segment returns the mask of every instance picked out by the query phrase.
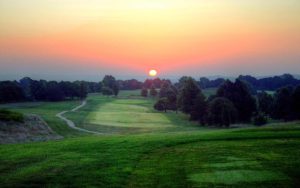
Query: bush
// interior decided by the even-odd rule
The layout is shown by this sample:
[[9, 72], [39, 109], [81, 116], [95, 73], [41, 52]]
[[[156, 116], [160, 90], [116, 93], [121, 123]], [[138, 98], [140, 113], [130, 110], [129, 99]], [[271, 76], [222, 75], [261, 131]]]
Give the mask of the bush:
[[254, 125], [259, 126], [260, 126], [264, 125], [268, 123], [268, 119], [267, 116], [262, 113], [259, 113], [259, 114], [255, 116], [253, 120], [254, 124]]
[[10, 121], [23, 122], [24, 120], [24, 118], [23, 114], [22, 114], [18, 112], [14, 112], [3, 109], [0, 109], [0, 120], [5, 121]]

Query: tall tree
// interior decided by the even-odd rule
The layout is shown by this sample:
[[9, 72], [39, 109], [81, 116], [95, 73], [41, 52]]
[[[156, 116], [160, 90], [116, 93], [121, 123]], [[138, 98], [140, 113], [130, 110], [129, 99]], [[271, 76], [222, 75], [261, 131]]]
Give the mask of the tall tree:
[[102, 94], [106, 96], [114, 95], [113, 94], [113, 90], [111, 88], [104, 86], [102, 89]]
[[286, 121], [292, 119], [292, 88], [288, 87], [284, 87], [276, 91], [275, 95], [274, 96], [273, 116], [273, 118], [278, 119], [282, 119]]
[[296, 119], [300, 119], [300, 86], [297, 86], [294, 90], [292, 96], [292, 102], [294, 115]]
[[111, 75], [105, 75], [105, 77], [104, 77], [102, 82], [103, 84], [103, 86], [110, 88], [113, 92], [114, 95], [117, 96], [119, 92], [119, 87], [118, 83], [115, 78]]
[[192, 111], [192, 107], [194, 104], [194, 102], [200, 92], [200, 89], [194, 79], [190, 77], [186, 78], [185, 78], [182, 84], [183, 84], [179, 92], [178, 101], [178, 106], [181, 111], [185, 113], [189, 113]]
[[146, 88], [142, 88], [141, 92], [141, 96], [146, 97], [148, 96], [148, 89]]
[[272, 96], [263, 91], [263, 92], [258, 93], [257, 97], [258, 101], [258, 105], [259, 111], [265, 113], [263, 114], [271, 115], [272, 111], [272, 107], [273, 107], [274, 100]]
[[239, 121], [244, 122], [248, 122], [250, 121], [253, 114], [256, 110], [256, 100], [255, 100], [246, 84], [242, 81], [238, 79], [237, 79], [235, 83], [232, 83], [232, 82], [228, 80], [222, 85], [220, 87], [217, 92], [217, 97], [222, 97], [226, 98], [232, 102], [236, 108], [239, 114]]
[[205, 124], [207, 120], [208, 110], [208, 104], [207, 104], [205, 95], [201, 92], [199, 92], [199, 93], [195, 99], [194, 102], [194, 106], [193, 104], [192, 109], [190, 114], [191, 114], [190, 118], [192, 119], [190, 120], [196, 120], [200, 122], [203, 126]]
[[232, 124], [236, 122], [238, 117], [237, 109], [235, 108], [233, 103], [229, 100], [225, 98], [219, 97], [211, 101], [209, 105], [209, 113], [208, 118], [209, 124], [213, 125], [224, 126], [229, 127], [231, 123]]
[[150, 89], [150, 96], [155, 97], [156, 97], [158, 93], [154, 86], [152, 85]]

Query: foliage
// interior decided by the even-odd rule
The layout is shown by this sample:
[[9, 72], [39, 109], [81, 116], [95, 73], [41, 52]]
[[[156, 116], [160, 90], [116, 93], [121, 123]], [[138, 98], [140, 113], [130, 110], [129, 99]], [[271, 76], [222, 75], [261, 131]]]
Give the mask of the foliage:
[[117, 96], [119, 92], [119, 87], [118, 83], [115, 78], [111, 75], [105, 75], [105, 76], [102, 81], [104, 87], [108, 87], [109, 88], [113, 91], [113, 95]]
[[168, 83], [170, 85], [172, 84], [170, 80], [163, 79], [157, 78], [153, 79], [146, 79], [143, 84], [143, 87], [150, 89], [152, 86], [158, 89], [161, 88], [164, 83]]
[[209, 79], [205, 77], [201, 77], [199, 83], [199, 85], [201, 89], [212, 88], [220, 87], [225, 81], [226, 80], [222, 78], [218, 78], [214, 80], [209, 80]]
[[22, 122], [24, 121], [24, 117], [22, 113], [11, 111], [4, 109], [0, 109], [0, 120], [5, 121], [11, 121]]
[[158, 93], [154, 86], [151, 86], [150, 91], [150, 96], [155, 97], [156, 97]]
[[22, 89], [17, 82], [7, 81], [4, 81], [0, 82], [0, 103], [17, 102], [24, 101], [25, 99], [25, 95]]
[[154, 104], [154, 109], [159, 110], [157, 111], [162, 111], [167, 112], [168, 106], [168, 99], [165, 97], [161, 98]]
[[292, 93], [293, 91], [291, 87], [285, 87], [276, 91], [274, 97], [273, 116], [272, 117], [276, 119], [282, 119], [286, 121], [292, 119]]
[[190, 77], [189, 77], [187, 78], [186, 78], [182, 86], [179, 91], [178, 102], [178, 106], [181, 111], [185, 113], [190, 113], [192, 110], [192, 106], [194, 105], [194, 101], [200, 92], [200, 89], [194, 79]]
[[250, 122], [251, 118], [253, 114], [256, 110], [256, 101], [251, 94], [250, 90], [249, 89], [246, 84], [238, 79], [237, 79], [235, 83], [232, 83], [232, 82], [228, 80], [221, 86], [220, 87], [217, 92], [217, 97], [222, 97], [226, 98], [231, 101], [234, 105], [238, 112], [238, 120], [242, 122]]
[[111, 88], [104, 86], [102, 89], [102, 94], [108, 96], [113, 95], [113, 90]]
[[134, 90], [141, 89], [143, 85], [143, 83], [135, 79], [132, 79], [128, 80], [119, 80], [117, 81], [119, 86], [120, 90]]
[[238, 118], [238, 114], [237, 110], [234, 105], [231, 101], [225, 98], [222, 98], [218, 97], [209, 103], [209, 108], [208, 121], [210, 125], [214, 125], [230, 127], [230, 124], [234, 124], [237, 120]]
[[194, 101], [194, 105], [192, 106], [192, 110], [190, 114], [190, 118], [191, 120], [195, 120], [199, 121], [202, 125], [206, 124], [207, 120], [208, 110], [208, 105], [206, 99], [206, 97], [200, 92], [197, 96]]
[[270, 95], [263, 91], [263, 92], [258, 93], [257, 97], [258, 101], [258, 107], [259, 111], [269, 115], [273, 114], [272, 113], [274, 100], [272, 96], [273, 95]]
[[148, 96], [148, 89], [146, 88], [142, 88], [141, 92], [141, 96], [146, 97]]
[[296, 119], [300, 119], [300, 85], [296, 87], [293, 92], [292, 97], [292, 107], [294, 115], [295, 120]]

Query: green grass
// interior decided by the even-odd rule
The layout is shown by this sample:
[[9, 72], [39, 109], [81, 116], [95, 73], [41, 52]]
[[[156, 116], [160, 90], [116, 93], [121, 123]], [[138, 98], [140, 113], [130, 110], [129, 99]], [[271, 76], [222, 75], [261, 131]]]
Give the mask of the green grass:
[[188, 117], [182, 113], [177, 114], [174, 112], [162, 113], [158, 112], [153, 109], [154, 100], [150, 98], [146, 99], [134, 98], [128, 92], [125, 94], [121, 94], [120, 98], [108, 97], [110, 98], [100, 95], [93, 95], [89, 96], [86, 106], [75, 112], [71, 112], [66, 114], [67, 117], [75, 122], [80, 127], [90, 130], [97, 131], [108, 134], [118, 133], [119, 134], [127, 134], [151, 132], [153, 133], [158, 132], [183, 131], [198, 130], [203, 129], [196, 123], [187, 121]]
[[176, 133], [168, 133], [146, 134], [126, 136], [93, 136], [76, 138], [40, 143], [9, 145], [0, 145], [0, 181], [3, 187], [38, 187], [42, 186], [55, 187], [178, 187], [201, 187], [220, 186], [243, 187], [296, 187], [300, 185], [300, 166], [300, 126], [298, 122], [294, 124], [286, 125], [287, 129], [275, 126], [266, 128], [259, 128], [227, 130], [203, 131]]
[[84, 134], [80, 132], [70, 128], [66, 125], [64, 121], [61, 120], [54, 116], [58, 113], [65, 110], [69, 110], [80, 104], [80, 102], [78, 101], [66, 101], [64, 102], [30, 102], [20, 103], [6, 104], [0, 105], [0, 108], [3, 108], [15, 111], [20, 113], [27, 114], [36, 114], [41, 116], [56, 133], [65, 137], [81, 135]]
[[23, 122], [24, 120], [24, 115], [22, 113], [11, 111], [4, 109], [0, 109], [0, 120], [4, 121], [8, 121]]
[[[38, 143], [0, 145], [0, 177], [1, 187], [158, 187], [300, 187], [300, 122], [273, 124], [259, 128], [227, 129], [217, 129], [201, 128], [197, 124], [187, 121], [187, 116], [171, 112], [167, 113], [158, 113], [152, 109], [153, 100], [140, 98], [136, 95], [138, 91], [121, 92], [120, 98], [104, 97], [98, 94], [90, 95], [88, 99], [88, 104], [77, 112], [72, 112], [65, 114], [81, 127], [106, 133], [107, 135], [97, 135], [81, 134], [69, 128], [61, 121], [54, 116], [58, 112], [71, 109], [80, 103], [76, 101], [72, 101], [57, 103], [31, 103], [13, 104], [5, 106], [20, 112], [41, 114], [53, 129], [68, 137], [63, 140]], [[74, 137], [77, 133], [81, 137]]]

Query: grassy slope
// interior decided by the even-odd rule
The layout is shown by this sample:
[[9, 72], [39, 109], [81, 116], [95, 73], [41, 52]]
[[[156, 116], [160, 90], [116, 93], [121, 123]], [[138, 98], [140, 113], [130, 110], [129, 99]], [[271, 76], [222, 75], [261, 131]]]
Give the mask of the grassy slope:
[[[155, 125], [149, 126], [147, 130], [153, 134], [102, 136], [86, 136], [42, 143], [7, 145], [0, 145], [0, 177], [1, 187], [40, 187], [44, 185], [51, 187], [137, 187], [174, 187], [223, 186], [244, 187], [248, 186], [281, 187], [296, 187], [300, 185], [300, 159], [300, 123], [294, 123], [258, 128], [218, 130], [198, 129], [191, 125], [185, 127], [186, 121], [173, 114], [162, 114], [173, 122], [172, 129], [177, 131], [162, 133], [163, 131], [155, 129]], [[94, 95], [89, 98], [89, 105], [85, 107], [78, 113], [69, 113], [70, 117], [85, 125], [87, 121], [93, 120], [94, 114], [106, 112], [103, 106], [114, 108], [108, 104], [119, 107], [126, 104], [127, 108], [115, 115], [126, 119], [126, 115], [122, 114], [124, 110], [129, 110], [138, 114], [144, 112], [140, 110], [150, 107], [151, 101], [142, 101], [138, 99], [129, 99], [124, 103], [124, 99], [105, 98]], [[65, 125], [54, 117], [56, 113], [63, 110], [70, 109], [78, 104], [78, 102], [65, 102], [63, 103], [50, 103], [34, 104], [10, 106], [19, 111], [39, 113], [55, 128], [65, 134], [69, 131], [73, 134]], [[125, 126], [109, 126], [109, 130], [113, 127], [122, 128], [136, 128], [136, 125], [130, 127], [131, 122], [124, 122]], [[121, 93], [122, 97], [134, 96], [136, 92]], [[159, 115], [148, 109], [149, 116]], [[101, 126], [101, 117], [94, 126]], [[128, 133], [133, 133], [135, 129], [130, 129]], [[159, 118], [163, 116], [154, 116]]]
[[24, 103], [6, 104], [0, 105], [0, 108], [3, 108], [12, 110], [26, 114], [36, 114], [42, 116], [42, 117], [54, 131], [60, 135], [67, 137], [72, 136], [80, 135], [84, 134], [80, 132], [70, 128], [66, 125], [64, 121], [61, 120], [54, 116], [58, 113], [65, 110], [69, 110], [80, 104], [80, 102], [78, 101], [66, 101], [64, 102], [28, 102]]

